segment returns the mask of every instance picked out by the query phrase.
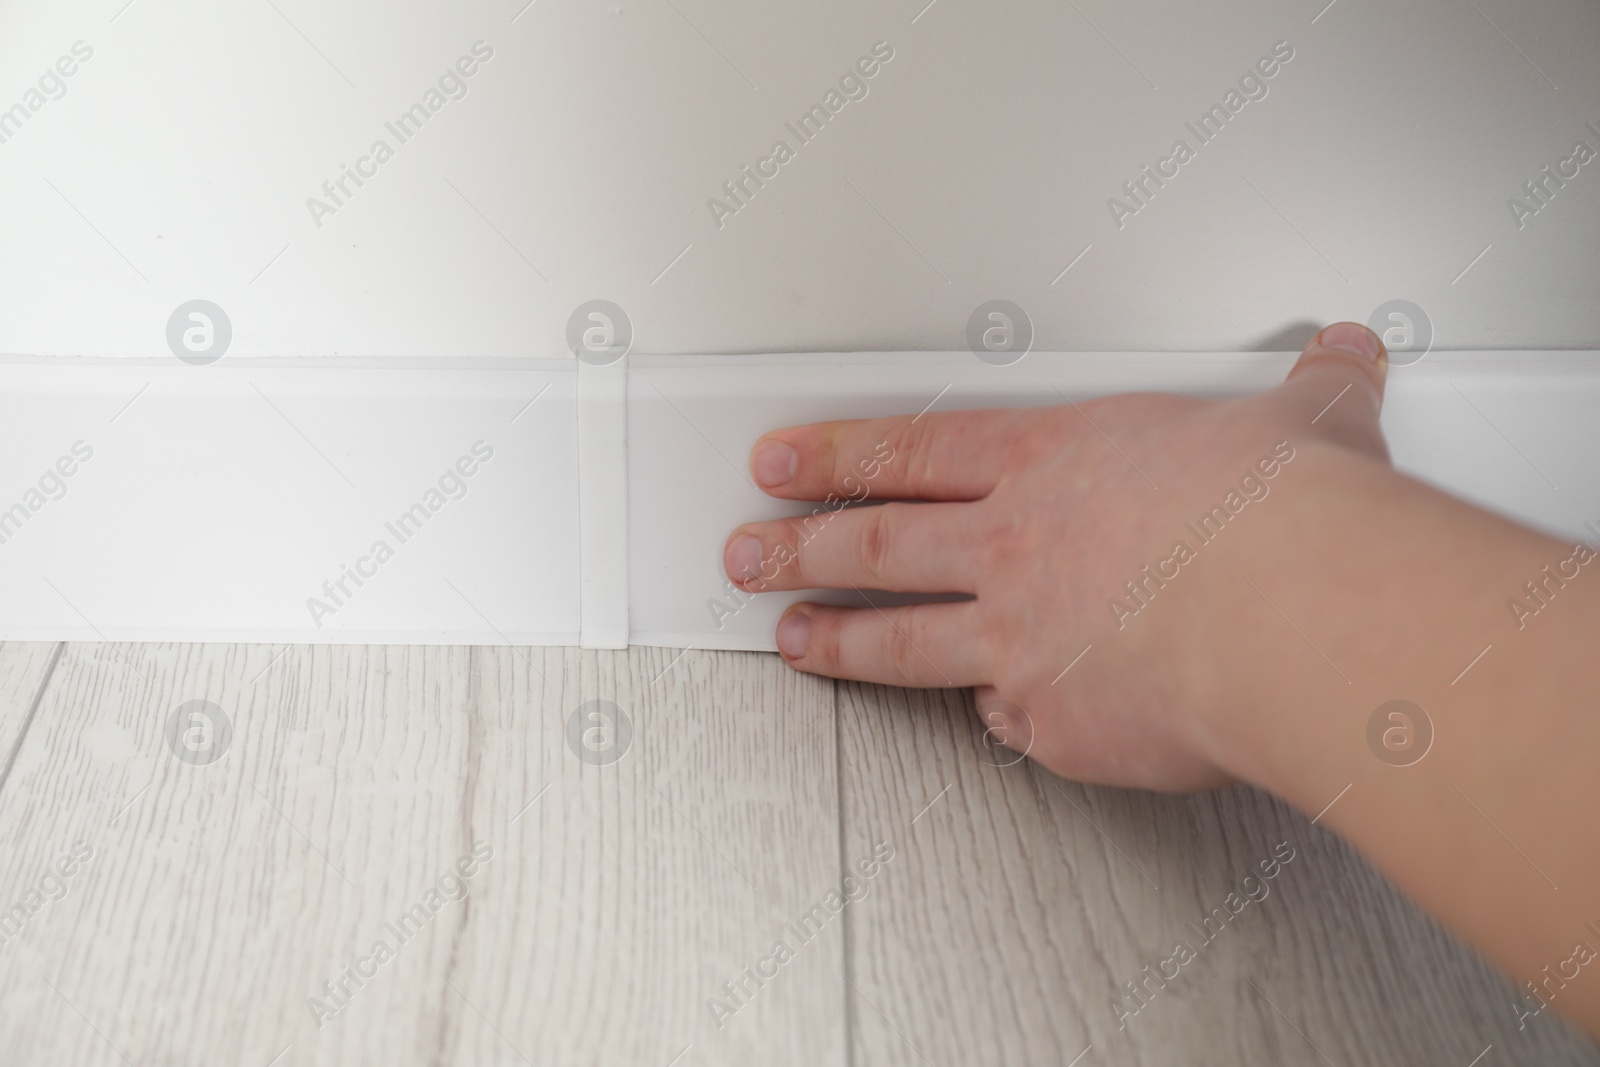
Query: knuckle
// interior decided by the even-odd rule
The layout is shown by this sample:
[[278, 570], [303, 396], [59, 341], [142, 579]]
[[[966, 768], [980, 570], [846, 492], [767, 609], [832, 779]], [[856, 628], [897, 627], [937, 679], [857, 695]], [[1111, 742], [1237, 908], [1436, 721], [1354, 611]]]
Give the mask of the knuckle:
[[777, 524], [773, 547], [771, 553], [778, 576], [772, 584], [780, 588], [801, 588], [807, 579], [808, 557], [805, 547], [808, 536], [804, 518], [793, 518]]
[[1003, 454], [1007, 470], [1014, 471], [1028, 470], [1062, 450], [1062, 442], [1057, 435], [1042, 433], [1020, 433], [1008, 443]]
[[893, 553], [897, 509], [892, 505], [882, 505], [863, 510], [857, 537], [857, 551], [864, 577], [869, 581], [882, 582], [889, 572]]
[[841, 631], [840, 620], [836, 611], [812, 611], [811, 618], [811, 630], [805, 656], [801, 658], [809, 670], [830, 674], [837, 673], [842, 662], [841, 653]]
[[913, 611], [905, 614], [903, 618], [885, 628], [885, 660], [893, 669], [897, 676], [903, 679], [916, 677], [922, 658], [913, 632], [918, 628], [914, 620], [918, 614]]
[[828, 442], [828, 464], [827, 468], [830, 472], [829, 488], [836, 492], [844, 486], [845, 482], [853, 473], [853, 460], [847, 453], [846, 448], [842, 447], [845, 434], [839, 433], [831, 436]]
[[895, 457], [905, 462], [911, 484], [916, 485], [932, 484], [934, 475], [932, 436], [935, 419], [907, 421], [899, 430], [893, 443]]

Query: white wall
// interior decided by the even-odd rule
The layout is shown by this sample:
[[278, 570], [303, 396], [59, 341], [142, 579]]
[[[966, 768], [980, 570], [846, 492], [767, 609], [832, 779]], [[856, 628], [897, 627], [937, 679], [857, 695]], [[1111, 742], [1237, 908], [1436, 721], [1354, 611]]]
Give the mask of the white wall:
[[[1440, 349], [1480, 349], [1395, 369], [1385, 421], [1399, 464], [1475, 499], [1575, 537], [1600, 518], [1594, 456], [1600, 359], [1499, 350], [1600, 347], [1600, 161], [1589, 163], [1520, 229], [1506, 202], [1580, 140], [1600, 151], [1600, 9], [1590, 1], [1372, 0], [1144, 4], [1091, 0], [756, 4], [723, 0], [416, 2], [13, 0], [0, 16], [0, 504], [0, 638], [570, 642], [597, 620], [580, 594], [603, 569], [580, 517], [579, 363], [564, 352], [567, 320], [582, 302], [609, 298], [632, 317], [627, 512], [626, 602], [636, 640], [770, 647], [773, 601], [712, 632], [705, 601], [722, 594], [717, 549], [732, 523], [772, 508], [734, 469], [762, 427], [822, 416], [919, 409], [942, 386], [944, 406], [1037, 402], [1127, 388], [1257, 389], [1280, 377], [1287, 357], [1209, 357], [1208, 352], [1297, 350], [1317, 326], [1405, 298], [1426, 309]], [[330, 618], [311, 604], [479, 439], [498, 457]], [[963, 353], [968, 316], [995, 297], [1022, 306], [1037, 328], [1028, 360], [1002, 369]], [[221, 305], [233, 330], [222, 362], [186, 367], [168, 349], [173, 311], [195, 298]], [[490, 57], [405, 145], [386, 128], [477, 44]], [[806, 145], [788, 128], [873, 47], [890, 58]], [[782, 138], [795, 155], [720, 228], [706, 202]], [[1195, 156], [1119, 227], [1107, 203], [1182, 137]], [[1186, 128], [1273, 50], [1286, 57], [1208, 145]], [[395, 155], [319, 220], [307, 202], [382, 137]], [[49, 473], [80, 441], [95, 454], [66, 482]], [[704, 364], [711, 354], [796, 351], [803, 368], [772, 358]], [[818, 353], [854, 350], [955, 352], [833, 360]], [[1111, 359], [1048, 356], [1050, 350], [1111, 353]]]
[[[196, 296], [221, 304], [234, 324], [232, 355], [527, 356], [559, 353], [567, 316], [583, 300], [605, 296], [629, 310], [641, 352], [960, 348], [967, 315], [983, 299], [1007, 297], [1031, 313], [1040, 350], [1198, 350], [1296, 349], [1317, 323], [1366, 316], [1390, 298], [1412, 299], [1431, 315], [1440, 348], [1593, 347], [1600, 336], [1600, 160], [1586, 167], [1520, 230], [1506, 202], [1579, 140], [1600, 151], [1600, 7], [1587, 0], [1335, 0], [1127, 3], [1110, 0], [746, 3], [723, 0], [412, 2], [109, 0], [70, 5], [17, 0], [0, 17], [0, 109], [22, 100], [35, 79], [81, 39], [94, 54], [0, 149], [0, 354], [163, 356], [168, 314]], [[881, 39], [895, 58], [720, 231], [705, 204], [723, 182], [791, 134], [785, 128]], [[315, 226], [305, 201], [376, 138], [477, 40], [495, 55], [337, 214]], [[1117, 228], [1106, 200], [1188, 133], [1184, 128], [1281, 40], [1295, 55], [1146, 208]]]

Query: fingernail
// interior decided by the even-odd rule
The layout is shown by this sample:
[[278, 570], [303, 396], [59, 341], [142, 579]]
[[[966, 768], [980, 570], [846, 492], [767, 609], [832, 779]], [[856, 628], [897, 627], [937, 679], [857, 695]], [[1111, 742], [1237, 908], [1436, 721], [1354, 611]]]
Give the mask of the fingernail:
[[770, 488], [784, 485], [794, 478], [798, 464], [798, 453], [793, 447], [779, 440], [769, 439], [764, 441], [756, 448], [751, 460], [751, 468], [756, 480], [761, 486]]
[[1319, 334], [1318, 341], [1323, 346], [1337, 349], [1355, 354], [1369, 361], [1377, 361], [1379, 352], [1379, 339], [1372, 331], [1356, 323], [1342, 322], [1328, 327]]
[[788, 659], [798, 659], [805, 655], [809, 641], [811, 622], [808, 615], [800, 611], [794, 611], [781, 618], [776, 631], [776, 641], [781, 653]]
[[761, 542], [756, 536], [744, 534], [734, 538], [728, 546], [725, 556], [725, 565], [729, 576], [736, 580], [745, 581], [753, 579], [759, 575], [761, 564]]

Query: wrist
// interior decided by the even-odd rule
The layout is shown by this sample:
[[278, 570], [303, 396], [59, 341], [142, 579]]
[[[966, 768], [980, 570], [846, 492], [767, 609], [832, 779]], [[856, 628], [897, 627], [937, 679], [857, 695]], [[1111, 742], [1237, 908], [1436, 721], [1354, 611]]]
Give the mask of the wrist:
[[[1263, 509], [1209, 575], [1190, 621], [1192, 682], [1202, 713], [1204, 755], [1221, 771], [1274, 793], [1345, 838], [1446, 925], [1469, 937], [1484, 953], [1523, 977], [1558, 958], [1593, 917], [1585, 910], [1600, 889], [1600, 860], [1591, 849], [1571, 846], [1569, 813], [1594, 810], [1593, 752], [1600, 750], [1599, 685], [1592, 670], [1591, 635], [1600, 630], [1600, 579], [1573, 569], [1594, 555], [1447, 496], [1369, 460], [1310, 449], [1269, 517]], [[1566, 1004], [1596, 1025], [1600, 997]], [[1522, 618], [1514, 603], [1538, 603], [1536, 618]]]
[[1456, 568], [1439, 565], [1444, 547], [1487, 516], [1396, 472], [1380, 461], [1335, 445], [1312, 443], [1297, 446], [1295, 461], [1211, 568], [1183, 623], [1206, 753], [1222, 772], [1304, 805], [1320, 803], [1342, 769], [1369, 758], [1364, 723], [1373, 710], [1391, 699], [1430, 700], [1486, 641], [1477, 639], [1488, 622], [1487, 604], [1464, 605]]
[[1430, 732], [1442, 717], [1461, 714], [1462, 690], [1454, 684], [1487, 646], [1508, 641], [1515, 631], [1505, 605], [1544, 564], [1572, 550], [1566, 545], [1448, 496], [1364, 455], [1321, 443], [1305, 445], [1260, 511], [1220, 559], [1186, 625], [1207, 755], [1222, 772], [1273, 792], [1313, 814], [1352, 779], [1392, 764], [1394, 753], [1374, 746], [1368, 722], [1389, 701], [1406, 700], [1421, 709], [1416, 728]]

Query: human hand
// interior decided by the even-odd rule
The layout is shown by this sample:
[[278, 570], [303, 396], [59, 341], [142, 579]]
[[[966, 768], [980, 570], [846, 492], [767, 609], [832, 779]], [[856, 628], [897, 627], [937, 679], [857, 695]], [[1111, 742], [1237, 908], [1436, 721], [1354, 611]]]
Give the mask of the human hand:
[[971, 686], [990, 730], [1058, 773], [1085, 781], [1176, 791], [1223, 784], [1232, 778], [1219, 756], [1216, 717], [1224, 713], [1231, 683], [1214, 652], [1218, 640], [1246, 638], [1229, 617], [1234, 598], [1213, 595], [1223, 584], [1244, 588], [1244, 564], [1280, 545], [1299, 512], [1281, 497], [1314, 497], [1313, 469], [1322, 478], [1351, 464], [1388, 466], [1388, 453], [1378, 424], [1387, 359], [1378, 337], [1357, 323], [1328, 326], [1305, 350], [1284, 384], [1264, 394], [1222, 402], [1159, 394], [1130, 394], [1053, 407], [972, 411], [814, 424], [770, 432], [751, 451], [751, 473], [770, 496], [801, 501], [869, 497], [893, 502], [840, 511], [820, 522], [800, 517], [741, 526], [724, 547], [725, 570], [738, 587], [752, 592], [828, 588], [967, 595], [974, 599], [878, 609], [796, 604], [779, 621], [776, 642], [796, 669], [834, 677], [914, 687]]

